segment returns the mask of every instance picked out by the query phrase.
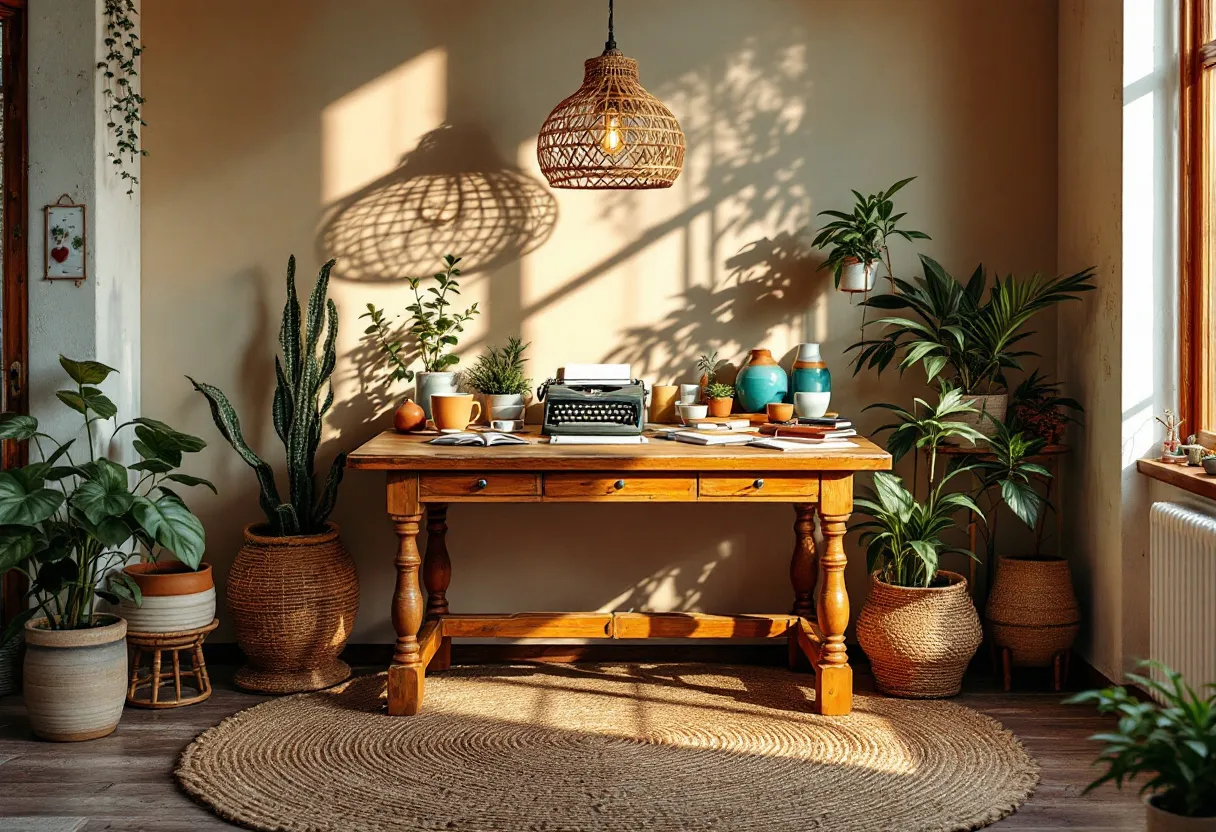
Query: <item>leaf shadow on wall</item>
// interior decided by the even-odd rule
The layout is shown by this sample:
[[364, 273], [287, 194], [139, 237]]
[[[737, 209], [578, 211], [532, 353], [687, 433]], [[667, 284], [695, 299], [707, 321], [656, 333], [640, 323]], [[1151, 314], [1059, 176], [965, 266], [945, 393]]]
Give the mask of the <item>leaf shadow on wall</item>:
[[446, 254], [461, 255], [463, 272], [489, 271], [515, 261], [546, 242], [557, 221], [557, 201], [544, 185], [503, 158], [484, 129], [471, 125], [445, 124], [427, 133], [393, 170], [339, 201], [330, 209], [317, 237], [322, 259], [336, 258], [335, 278], [362, 281], [399, 281], [407, 276], [430, 275]]

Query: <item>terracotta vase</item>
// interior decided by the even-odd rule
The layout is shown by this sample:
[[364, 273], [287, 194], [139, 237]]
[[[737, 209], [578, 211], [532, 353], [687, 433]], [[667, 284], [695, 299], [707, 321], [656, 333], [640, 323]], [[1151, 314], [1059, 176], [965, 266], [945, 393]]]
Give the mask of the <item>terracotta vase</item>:
[[732, 411], [734, 401], [733, 397], [726, 397], [722, 398], [707, 398], [708, 416], [721, 418], [730, 416]]
[[885, 694], [907, 698], [941, 698], [959, 694], [964, 673], [982, 640], [982, 629], [963, 576], [940, 569], [937, 574], [948, 582], [943, 586], [917, 588], [894, 586], [871, 576], [871, 591], [856, 625], [858, 641], [869, 658], [878, 688]]
[[1146, 832], [1216, 832], [1216, 817], [1187, 817], [1167, 812], [1155, 805], [1154, 798], [1150, 797], [1146, 801]]
[[422, 407], [411, 399], [407, 399], [394, 411], [394, 430], [403, 433], [425, 429], [427, 416]]
[[136, 633], [154, 633], [177, 632], [196, 629], [210, 624], [215, 617], [216, 597], [211, 564], [203, 563], [196, 572], [175, 560], [161, 563], [142, 563], [127, 565], [123, 570], [141, 588], [142, 602], [138, 606], [128, 601], [121, 602], [119, 613], [128, 622], [129, 630]]
[[1012, 666], [1039, 667], [1051, 666], [1055, 657], [1070, 649], [1079, 632], [1081, 616], [1073, 586], [1068, 561], [1058, 558], [1026, 556], [1006, 556], [1000, 558], [985, 612], [991, 637], [998, 648], [1009, 649]]
[[39, 737], [54, 741], [82, 741], [107, 736], [117, 728], [125, 704], [128, 670], [126, 641], [127, 621], [112, 615], [98, 615], [93, 627], [68, 630], [47, 630], [45, 618], [28, 621], [25, 626], [26, 652], [23, 669], [25, 702], [32, 730]]
[[350, 676], [350, 667], [338, 658], [348, 640], [358, 607], [359, 587], [354, 563], [339, 537], [339, 527], [331, 523], [324, 534], [280, 537], [266, 536], [264, 524], [246, 526], [244, 543], [230, 571], [227, 584], [227, 602], [237, 641], [248, 662], [236, 672], [235, 681], [241, 688], [267, 693], [291, 693], [321, 689], [337, 684]]

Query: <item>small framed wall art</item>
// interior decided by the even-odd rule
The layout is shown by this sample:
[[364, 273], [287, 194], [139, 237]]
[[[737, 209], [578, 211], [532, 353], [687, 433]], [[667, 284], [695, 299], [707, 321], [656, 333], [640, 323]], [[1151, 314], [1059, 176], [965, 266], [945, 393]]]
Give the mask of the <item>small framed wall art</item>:
[[44, 250], [45, 280], [73, 280], [78, 287], [86, 277], [86, 205], [74, 203], [69, 194], [64, 194], [54, 203], [44, 207], [45, 219], [45, 245]]

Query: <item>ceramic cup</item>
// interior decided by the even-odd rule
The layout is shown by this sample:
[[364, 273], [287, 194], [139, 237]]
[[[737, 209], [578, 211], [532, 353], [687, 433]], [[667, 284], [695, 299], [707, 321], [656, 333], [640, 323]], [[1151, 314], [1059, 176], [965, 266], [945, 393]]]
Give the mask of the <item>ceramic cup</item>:
[[472, 394], [451, 393], [453, 394], [435, 394], [431, 396], [431, 409], [436, 428], [440, 430], [465, 430], [469, 424], [479, 418], [481, 413], [481, 404], [475, 400]]
[[794, 415], [794, 405], [786, 403], [779, 403], [775, 402], [766, 404], [766, 413], [770, 422], [778, 423], [790, 421]]
[[824, 416], [829, 406], [831, 396], [831, 392], [796, 392], [794, 396], [794, 407], [797, 414], [800, 418], [820, 418]]
[[1216, 456], [1208, 456], [1202, 462], [1202, 466], [1205, 472], [1210, 475], [1216, 475]]
[[679, 399], [680, 403], [696, 404], [700, 401], [701, 389], [698, 384], [679, 384]]
[[680, 402], [676, 404], [676, 408], [681, 424], [687, 425], [707, 417], [708, 406], [700, 404]]

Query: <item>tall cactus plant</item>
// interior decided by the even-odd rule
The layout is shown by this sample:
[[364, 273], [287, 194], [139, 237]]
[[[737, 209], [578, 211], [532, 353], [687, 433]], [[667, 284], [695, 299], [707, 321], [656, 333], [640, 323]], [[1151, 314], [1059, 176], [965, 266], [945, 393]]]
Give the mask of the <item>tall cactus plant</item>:
[[295, 284], [295, 255], [289, 257], [286, 282], [287, 294], [279, 336], [282, 355], [275, 358], [277, 382], [272, 404], [274, 428], [286, 451], [289, 500], [281, 500], [272, 468], [248, 447], [243, 437], [237, 413], [225, 395], [217, 387], [190, 379], [193, 386], [207, 398], [216, 427], [242, 458], [254, 470], [260, 485], [259, 502], [274, 536], [306, 535], [323, 532], [336, 502], [337, 491], [344, 469], [347, 454], [341, 453], [334, 459], [319, 495], [315, 486], [315, 457], [319, 445], [323, 418], [333, 403], [334, 395], [330, 379], [336, 363], [337, 311], [334, 302], [326, 296], [333, 259], [322, 266], [303, 321]]

